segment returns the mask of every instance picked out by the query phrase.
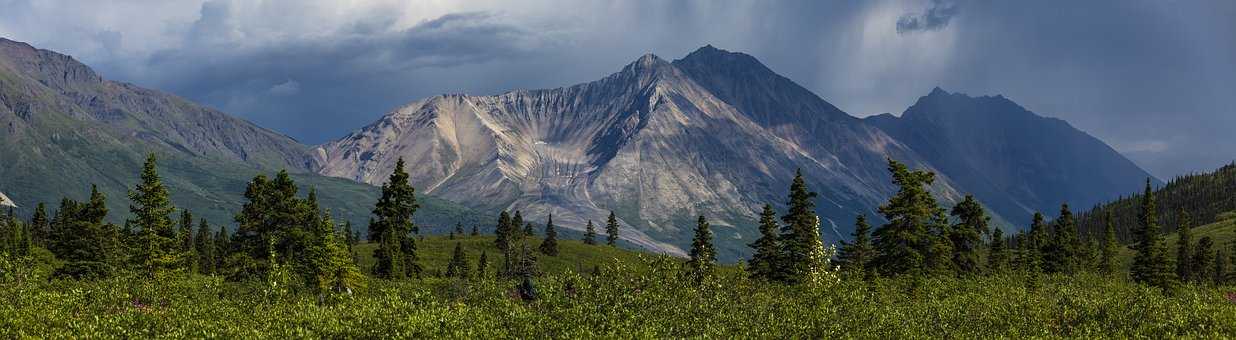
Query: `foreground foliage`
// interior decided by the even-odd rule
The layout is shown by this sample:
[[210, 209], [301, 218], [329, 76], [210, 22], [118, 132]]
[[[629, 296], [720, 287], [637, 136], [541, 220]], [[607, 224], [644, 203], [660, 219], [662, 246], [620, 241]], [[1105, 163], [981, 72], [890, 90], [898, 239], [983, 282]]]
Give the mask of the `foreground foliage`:
[[468, 280], [441, 278], [398, 281], [376, 280], [351, 294], [318, 296], [310, 290], [296, 291], [275, 281], [231, 283], [217, 277], [175, 274], [152, 279], [120, 277], [96, 281], [35, 280], [0, 283], [0, 294], [10, 300], [0, 306], [0, 337], [212, 337], [237, 338], [334, 337], [494, 337], [568, 338], [591, 337], [652, 338], [675, 337], [802, 337], [845, 336], [869, 338], [1008, 337], [1051, 336], [1080, 337], [1165, 337], [1169, 336], [1236, 337], [1236, 304], [1223, 294], [1232, 290], [1190, 285], [1169, 292], [1123, 280], [1089, 274], [1044, 276], [1027, 286], [1028, 277], [1016, 274], [960, 279], [949, 277], [912, 277], [847, 280], [816, 286], [789, 286], [748, 279], [741, 270], [724, 270], [702, 281], [680, 280], [682, 262], [662, 257], [645, 258], [637, 264], [650, 268], [632, 276], [627, 262], [613, 261], [597, 274], [560, 273], [537, 278], [538, 300], [525, 302], [516, 293], [517, 280], [498, 280], [490, 276]]

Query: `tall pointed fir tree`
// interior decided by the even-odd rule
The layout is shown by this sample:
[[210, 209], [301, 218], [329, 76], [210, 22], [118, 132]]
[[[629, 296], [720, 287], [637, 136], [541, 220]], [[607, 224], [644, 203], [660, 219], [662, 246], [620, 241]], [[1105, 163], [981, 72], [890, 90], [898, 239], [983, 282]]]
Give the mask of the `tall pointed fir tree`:
[[1048, 227], [1045, 221], [1045, 217], [1041, 212], [1036, 212], [1033, 216], [1029, 232], [1027, 235], [1027, 260], [1033, 264], [1033, 268], [1029, 267], [1025, 269], [1032, 269], [1032, 272], [1041, 272], [1043, 268], [1044, 252], [1051, 240], [1051, 235], [1048, 230]]
[[41, 202], [37, 204], [34, 214], [31, 219], [30, 224], [31, 236], [34, 244], [46, 248], [48, 235], [50, 231], [50, 221], [47, 214], [45, 204]]
[[1116, 239], [1114, 217], [1110, 209], [1105, 212], [1104, 221], [1104, 229], [1102, 242], [1100, 246], [1100, 254], [1099, 271], [1105, 275], [1112, 275], [1115, 271], [1115, 263], [1119, 244]]
[[776, 213], [770, 204], [765, 204], [760, 215], [760, 222], [759, 229], [761, 236], [755, 241], [749, 245], [753, 250], [753, 255], [747, 266], [748, 276], [754, 279], [769, 280], [777, 279], [775, 275], [779, 264], [778, 262], [780, 251], [780, 247], [778, 239], [778, 231], [779, 227], [776, 220]]
[[133, 225], [139, 228], [139, 244], [135, 259], [137, 264], [141, 266], [147, 275], [154, 275], [159, 272], [175, 268], [182, 260], [178, 253], [173, 224], [171, 216], [175, 209], [170, 200], [168, 191], [158, 175], [155, 154], [150, 154], [144, 164], [140, 183], [128, 193], [131, 201], [130, 209]]
[[119, 231], [112, 225], [103, 222], [108, 213], [105, 196], [93, 184], [90, 199], [83, 204], [66, 198], [62, 200], [59, 209], [52, 220], [48, 241], [49, 249], [57, 259], [65, 263], [52, 274], [57, 277], [69, 277], [78, 279], [106, 277], [111, 275], [116, 267], [121, 266], [118, 241]]
[[197, 232], [193, 240], [194, 253], [196, 254], [196, 272], [204, 274], [213, 274], [217, 256], [215, 251], [211, 233], [211, 228], [205, 219], [200, 219], [198, 225]]
[[798, 170], [791, 184], [787, 205], [787, 213], [781, 217], [783, 223], [779, 240], [781, 248], [779, 263], [776, 277], [780, 278], [789, 283], [800, 283], [805, 281], [809, 272], [811, 246], [814, 242], [813, 237], [817, 234], [814, 230], [818, 218], [814, 211], [814, 198], [818, 195], [809, 190], [802, 175], [801, 170]]
[[539, 248], [542, 253], [549, 256], [558, 256], [557, 233], [552, 218], [552, 213], [547, 217], [547, 222], [545, 228], [545, 235], [546, 235]]
[[182, 209], [179, 227], [177, 234], [177, 251], [182, 254], [183, 262], [181, 268], [185, 268], [191, 271], [196, 271], [198, 268], [198, 262], [196, 248], [194, 247], [193, 228], [193, 220], [192, 213], [187, 209]]
[[[310, 259], [307, 280], [313, 288], [322, 293], [330, 291], [337, 292], [349, 292], [353, 288], [363, 287], [365, 278], [353, 260], [342, 237], [336, 231], [334, 222], [328, 211], [319, 215], [315, 214], [310, 222], [311, 226], [310, 244], [306, 252]], [[316, 206], [316, 199], [310, 199], [312, 205]], [[314, 197], [312, 190], [310, 197]], [[314, 207], [313, 211], [319, 211]]]
[[691, 277], [697, 280], [701, 279], [706, 276], [711, 275], [716, 259], [716, 254], [713, 245], [713, 237], [709, 224], [703, 215], [700, 215], [697, 220], [697, 225], [695, 229], [692, 245], [689, 254], [689, 260], [687, 263], [688, 270]]
[[982, 268], [979, 262], [980, 256], [979, 252], [983, 234], [987, 233], [990, 218], [986, 216], [982, 206], [976, 201], [972, 195], [968, 195], [951, 210], [951, 214], [958, 221], [951, 229], [950, 238], [952, 242], [953, 250], [952, 259], [954, 267], [962, 274], [978, 274]]
[[1167, 251], [1161, 236], [1161, 228], [1158, 223], [1155, 198], [1148, 178], [1142, 198], [1138, 219], [1139, 225], [1135, 232], [1137, 242], [1135, 246], [1136, 254], [1130, 270], [1132, 279], [1136, 282], [1163, 288], [1172, 284], [1172, 277], [1167, 256]]
[[869, 268], [870, 262], [875, 257], [875, 251], [870, 239], [870, 226], [866, 219], [865, 215], [860, 214], [856, 218], [852, 242], [848, 242], [842, 241], [842, 245], [838, 253], [838, 263], [844, 272], [861, 277], [866, 278], [872, 273]]
[[377, 262], [374, 269], [375, 276], [383, 278], [395, 279], [418, 275], [420, 270], [417, 260], [415, 242], [411, 234], [415, 231], [413, 216], [418, 207], [415, 197], [415, 190], [408, 182], [409, 177], [404, 168], [405, 162], [400, 158], [386, 184], [382, 185], [382, 193], [373, 211], [375, 222], [370, 228], [377, 229], [379, 244], [374, 256]]
[[1189, 261], [1189, 275], [1187, 282], [1199, 283], [1203, 283], [1213, 276], [1212, 272], [1213, 268], [1214, 252], [1214, 242], [1208, 235], [1198, 240], [1193, 252], [1192, 257]]
[[990, 273], [1000, 273], [1005, 271], [1009, 268], [1010, 254], [1007, 245], [1008, 240], [1004, 236], [1003, 230], [998, 227], [992, 229], [991, 241], [988, 250], [988, 261], [987, 268]]
[[873, 265], [886, 275], [920, 274], [929, 271], [940, 269], [941, 244], [948, 240], [946, 236], [941, 240], [939, 235], [934, 235], [932, 231], [937, 231], [946, 225], [944, 209], [940, 208], [927, 189], [934, 181], [934, 173], [926, 171], [910, 171], [905, 165], [889, 158], [889, 170], [892, 174], [893, 182], [900, 188], [887, 203], [879, 207], [879, 211], [889, 222], [873, 232], [873, 245], [877, 252]]
[[1060, 213], [1053, 225], [1054, 232], [1044, 252], [1044, 271], [1050, 273], [1074, 273], [1079, 270], [1080, 266], [1082, 244], [1077, 234], [1077, 230], [1074, 218], [1067, 204], [1062, 204]]
[[486, 277], [486, 271], [488, 266], [487, 251], [483, 250], [478, 260], [477, 269], [477, 277], [482, 279]]
[[455, 247], [445, 273], [446, 277], [465, 279], [470, 278], [470, 266], [460, 244], [457, 241]]
[[617, 241], [619, 238], [619, 224], [617, 220], [616, 216], [612, 210], [607, 219], [606, 231], [607, 233], [607, 244], [611, 246], [615, 246]]
[[1189, 282], [1193, 281], [1192, 268], [1191, 262], [1193, 258], [1192, 230], [1191, 219], [1188, 213], [1181, 209], [1178, 213], [1180, 217], [1180, 222], [1177, 228], [1177, 232], [1178, 238], [1176, 243], [1177, 247], [1176, 266], [1175, 271], [1178, 278], [1184, 282]]
[[534, 227], [534, 226], [531, 222], [527, 222], [525, 225], [523, 236], [527, 237], [531, 237], [535, 236]]
[[588, 219], [584, 236], [582, 242], [587, 245], [596, 245], [596, 238], [597, 234], [593, 222]]
[[228, 272], [224, 266], [228, 257], [232, 254], [231, 239], [227, 232], [226, 227], [220, 226], [217, 233], [213, 236], [215, 259], [213, 274], [220, 274]]
[[522, 230], [525, 226], [525, 222], [522, 215], [521, 211], [516, 210], [511, 220], [511, 225], [508, 231], [508, 236], [511, 241], [517, 243], [521, 243], [527, 234]]
[[511, 228], [512, 221], [509, 213], [504, 210], [500, 214], [495, 230], [495, 246], [500, 250], [504, 252], [508, 251], [510, 249], [511, 241]]

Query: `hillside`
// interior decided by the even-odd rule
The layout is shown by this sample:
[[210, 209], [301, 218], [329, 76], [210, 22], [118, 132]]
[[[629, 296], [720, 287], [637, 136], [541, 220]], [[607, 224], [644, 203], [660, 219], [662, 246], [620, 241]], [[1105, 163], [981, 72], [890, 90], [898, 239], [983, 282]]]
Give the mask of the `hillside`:
[[[1219, 222], [1223, 213], [1236, 210], [1236, 164], [1229, 164], [1213, 171], [1183, 176], [1174, 179], [1154, 191], [1158, 218], [1165, 232], [1173, 232], [1178, 225], [1181, 210], [1189, 214], [1195, 226]], [[1083, 233], [1097, 235], [1102, 232], [1104, 215], [1110, 210], [1114, 216], [1117, 235], [1122, 242], [1132, 242], [1132, 231], [1136, 224], [1142, 198], [1144, 182], [1128, 188], [1126, 192], [1135, 194], [1123, 196], [1113, 201], [1096, 206], [1077, 216], [1078, 225]]]
[[[18, 205], [17, 214], [28, 217], [38, 202], [46, 202], [53, 210], [62, 197], [85, 200], [93, 183], [108, 197], [109, 219], [119, 224], [128, 214], [127, 190], [137, 183], [142, 162], [148, 153], [157, 154], [165, 183], [169, 186], [173, 202], [218, 225], [232, 225], [233, 214], [239, 210], [246, 182], [259, 173], [271, 175], [280, 169], [289, 169], [304, 192], [315, 187], [324, 206], [332, 210], [337, 219], [350, 221], [363, 228], [377, 194], [377, 187], [308, 173], [304, 147], [291, 139], [241, 120], [171, 95], [105, 79], [71, 57], [0, 38], [0, 130], [0, 190]], [[453, 224], [456, 220], [473, 221], [476, 213], [447, 201], [422, 196], [422, 209], [417, 222], [429, 224]]]

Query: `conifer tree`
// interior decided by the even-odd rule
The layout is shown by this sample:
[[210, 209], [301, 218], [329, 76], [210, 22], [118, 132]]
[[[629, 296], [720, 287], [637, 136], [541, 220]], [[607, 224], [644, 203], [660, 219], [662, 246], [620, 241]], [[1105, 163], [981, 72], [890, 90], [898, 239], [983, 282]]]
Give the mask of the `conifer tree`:
[[[320, 215], [315, 215], [311, 222], [311, 242], [306, 252], [310, 259], [307, 279], [316, 290], [320, 292], [332, 291], [337, 292], [346, 292], [354, 288], [364, 286], [364, 276], [354, 262], [351, 255], [347, 251], [343, 240], [337, 235], [334, 222], [329, 213], [325, 212]], [[317, 211], [315, 199], [310, 199], [310, 205], [316, 206], [310, 210]], [[311, 190], [311, 198], [315, 196]]]
[[772, 280], [777, 279], [775, 276], [777, 272], [779, 255], [781, 250], [778, 240], [778, 233], [779, 227], [776, 220], [776, 213], [770, 204], [765, 204], [760, 215], [760, 224], [759, 229], [761, 236], [755, 242], [747, 245], [755, 250], [753, 256], [749, 262], [747, 268], [749, 276], [754, 279]]
[[475, 237], [480, 235], [479, 228], [478, 226], [474, 224], [472, 227], [471, 232], [471, 236]]
[[525, 228], [523, 232], [524, 233], [523, 235], [527, 237], [531, 237], [535, 236], [534, 227], [534, 225], [530, 222], [525, 223]]
[[230, 238], [225, 227], [220, 226], [218, 231], [213, 238], [215, 256], [215, 260], [213, 273], [217, 274], [226, 272], [224, 266], [225, 261], [232, 252], [230, 246]]
[[511, 225], [511, 218], [507, 211], [503, 210], [500, 214], [495, 230], [496, 237], [495, 240], [495, 246], [500, 250], [504, 252], [508, 251], [510, 249], [511, 241], [510, 232], [512, 228]]
[[1177, 228], [1178, 240], [1177, 239], [1176, 274], [1181, 281], [1186, 282], [1193, 281], [1192, 269], [1193, 251], [1190, 216], [1182, 209], [1179, 212], [1181, 222]]
[[90, 201], [86, 203], [80, 203], [66, 198], [62, 200], [61, 205], [52, 222], [49, 237], [49, 249], [64, 265], [55, 272], [54, 276], [81, 279], [106, 277], [112, 274], [118, 264], [118, 230], [113, 226], [103, 222], [108, 213], [105, 196], [93, 184]]
[[1100, 254], [1100, 261], [1099, 268], [1102, 273], [1106, 275], [1112, 275], [1115, 271], [1115, 259], [1117, 255], [1118, 247], [1115, 232], [1114, 216], [1110, 210], [1105, 213], [1104, 224], [1104, 231]]
[[1067, 204], [1062, 204], [1060, 214], [1053, 224], [1054, 228], [1053, 237], [1048, 241], [1043, 253], [1044, 257], [1043, 262], [1045, 272], [1052, 273], [1074, 273], [1080, 268], [1081, 252], [1082, 245], [1077, 235], [1076, 223]]
[[508, 231], [508, 235], [509, 239], [513, 242], [521, 242], [526, 234], [523, 230], [525, 226], [525, 222], [520, 211], [516, 210], [511, 220], [511, 225]]
[[962, 274], [977, 274], [981, 269], [979, 262], [979, 250], [982, 237], [987, 231], [990, 218], [986, 216], [982, 206], [976, 201], [972, 195], [967, 195], [963, 201], [959, 203], [952, 209], [951, 214], [958, 222], [953, 226], [950, 234], [953, 250], [952, 259], [954, 267]]
[[938, 258], [943, 247], [938, 245], [947, 239], [932, 234], [933, 230], [939, 230], [946, 226], [943, 208], [939, 207], [927, 189], [934, 181], [934, 173], [926, 171], [911, 171], [904, 165], [889, 158], [889, 168], [895, 184], [899, 187], [898, 192], [885, 204], [880, 207], [879, 211], [889, 222], [873, 232], [873, 245], [877, 252], [873, 265], [886, 275], [920, 274], [934, 268], [929, 262], [929, 256]]
[[619, 238], [619, 224], [613, 211], [611, 211], [607, 219], [606, 231], [607, 233], [607, 244], [611, 246], [615, 246], [617, 241]]
[[128, 193], [131, 201], [130, 212], [133, 217], [133, 225], [139, 228], [139, 242], [136, 261], [149, 276], [163, 270], [174, 268], [180, 260], [180, 254], [176, 251], [177, 247], [171, 216], [175, 209], [170, 200], [169, 195], [158, 174], [155, 154], [150, 154], [145, 162], [141, 176], [141, 182]]
[[446, 270], [446, 277], [468, 279], [470, 275], [470, 266], [462, 249], [461, 245], [457, 242], [453, 252], [451, 260], [448, 262], [448, 266]]
[[1229, 264], [1227, 255], [1220, 250], [1216, 250], [1214, 254], [1214, 258], [1213, 260], [1214, 266], [1211, 272], [1212, 276], [1212, 283], [1216, 285], [1224, 285], [1227, 281]]
[[176, 236], [178, 243], [176, 251], [182, 254], [185, 264], [181, 267], [193, 271], [198, 269], [198, 265], [197, 254], [194, 246], [193, 229], [193, 220], [191, 212], [184, 208], [181, 213], [180, 225]]
[[1137, 242], [1135, 246], [1136, 254], [1130, 271], [1132, 279], [1136, 282], [1163, 288], [1170, 285], [1172, 279], [1165, 248], [1160, 232], [1161, 232], [1156, 213], [1156, 204], [1150, 181], [1148, 178], [1142, 198], [1141, 207], [1138, 218], [1139, 225], [1136, 231], [1136, 238]]
[[1003, 272], [1009, 267], [1010, 255], [1007, 246], [1007, 240], [1004, 236], [1002, 228], [997, 227], [992, 230], [991, 242], [988, 248], [988, 263], [987, 268], [990, 272], [995, 273]]
[[546, 235], [539, 248], [542, 253], [549, 256], [558, 256], [558, 246], [556, 241], [557, 233], [552, 218], [552, 214], [550, 214], [547, 219], [545, 230], [545, 235]]
[[839, 264], [843, 270], [860, 277], [866, 277], [871, 273], [869, 270], [869, 263], [876, 254], [870, 240], [870, 226], [867, 221], [865, 215], [861, 215], [856, 216], [855, 227], [853, 234], [853, 242], [848, 242], [842, 241], [842, 245], [838, 253], [838, 260]]
[[350, 253], [353, 249], [353, 246], [357, 245], [359, 241], [357, 240], [358, 236], [354, 230], [352, 225], [350, 221], [345, 221], [343, 228], [345, 242], [347, 246], [347, 249]]
[[777, 277], [791, 283], [800, 283], [805, 281], [809, 272], [810, 261], [809, 257], [818, 231], [812, 229], [816, 227], [818, 218], [814, 211], [815, 206], [813, 199], [818, 195], [809, 190], [802, 175], [801, 170], [798, 170], [792, 182], [788, 198], [786, 214], [781, 217], [783, 224], [779, 238], [781, 249]]
[[597, 237], [596, 231], [594, 225], [590, 219], [587, 222], [585, 234], [583, 238], [583, 243], [587, 245], [596, 245], [596, 235]]
[[47, 240], [50, 229], [50, 222], [47, 214], [45, 204], [40, 201], [37, 205], [30, 223], [31, 236], [33, 243], [39, 246], [47, 247]]
[[716, 258], [716, 254], [712, 242], [713, 236], [708, 223], [702, 214], [698, 218], [691, 249], [689, 253], [690, 258], [687, 263], [691, 276], [697, 280], [711, 273], [715, 264]]
[[487, 268], [488, 264], [487, 253], [484, 249], [482, 252], [478, 261], [477, 268], [477, 274], [478, 278], [485, 278]]
[[1043, 267], [1044, 255], [1044, 250], [1049, 247], [1051, 240], [1051, 236], [1045, 221], [1045, 216], [1037, 211], [1033, 216], [1027, 243], [1028, 247], [1028, 257], [1036, 264], [1036, 268], [1032, 268], [1036, 272], [1041, 271]]
[[374, 270], [374, 275], [382, 278], [395, 279], [419, 275], [420, 268], [417, 262], [415, 242], [411, 235], [416, 231], [413, 222], [413, 216], [418, 207], [415, 197], [415, 190], [408, 182], [409, 177], [404, 168], [404, 161], [400, 157], [392, 174], [382, 188], [382, 194], [374, 208], [375, 223], [369, 227], [378, 231], [379, 245], [374, 256], [377, 261]]
[[1187, 280], [1182, 278], [1188, 282], [1203, 283], [1213, 276], [1214, 242], [1208, 235], [1200, 239], [1194, 249], [1191, 260], [1189, 258], [1189, 275]]
[[204, 274], [213, 274], [216, 261], [216, 254], [213, 240], [211, 238], [211, 228], [205, 219], [201, 219], [199, 222], [196, 236], [194, 238], [194, 250], [197, 259], [196, 263], [198, 267], [197, 272]]

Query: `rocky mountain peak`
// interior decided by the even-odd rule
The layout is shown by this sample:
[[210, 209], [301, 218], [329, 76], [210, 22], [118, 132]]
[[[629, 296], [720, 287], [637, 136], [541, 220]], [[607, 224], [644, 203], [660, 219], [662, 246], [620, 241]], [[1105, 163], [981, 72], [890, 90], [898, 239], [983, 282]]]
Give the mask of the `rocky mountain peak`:
[[88, 86], [100, 83], [104, 80], [89, 67], [81, 63], [70, 56], [43, 49], [38, 49], [26, 43], [0, 38], [0, 66], [7, 66], [10, 70], [24, 75], [38, 81], [44, 85], [62, 90], [84, 85]]

